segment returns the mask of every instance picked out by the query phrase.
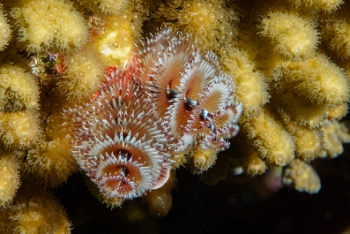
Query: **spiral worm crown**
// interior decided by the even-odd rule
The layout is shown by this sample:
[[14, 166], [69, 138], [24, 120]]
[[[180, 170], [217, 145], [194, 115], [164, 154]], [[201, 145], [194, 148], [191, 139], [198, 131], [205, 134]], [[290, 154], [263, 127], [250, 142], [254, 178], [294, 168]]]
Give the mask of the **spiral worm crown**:
[[134, 79], [134, 67], [130, 66], [123, 72], [113, 67], [108, 68], [105, 81], [96, 95], [89, 103], [68, 111], [73, 123], [73, 155], [82, 168], [87, 174], [98, 186], [101, 192], [107, 197], [116, 197], [124, 199], [130, 199], [140, 196], [149, 190], [162, 186], [170, 173], [169, 156], [166, 151], [168, 140], [160, 129], [160, 121], [155, 114], [146, 110], [139, 84]]
[[198, 148], [218, 151], [226, 149], [230, 144], [225, 140], [236, 135], [239, 129], [237, 123], [242, 111], [242, 105], [235, 100], [235, 85], [231, 77], [221, 71], [217, 56], [211, 52], [204, 53], [196, 47], [191, 35], [173, 34], [170, 29], [164, 29], [143, 43], [124, 72], [112, 66], [106, 69], [106, 79], [101, 85], [98, 91], [87, 104], [65, 111], [73, 129], [70, 135], [72, 140], [73, 150], [73, 155], [84, 171], [96, 184], [105, 197], [110, 198], [131, 199], [142, 195], [147, 191], [161, 187], [168, 179], [172, 162], [177, 159], [172, 155], [181, 154], [188, 154]]

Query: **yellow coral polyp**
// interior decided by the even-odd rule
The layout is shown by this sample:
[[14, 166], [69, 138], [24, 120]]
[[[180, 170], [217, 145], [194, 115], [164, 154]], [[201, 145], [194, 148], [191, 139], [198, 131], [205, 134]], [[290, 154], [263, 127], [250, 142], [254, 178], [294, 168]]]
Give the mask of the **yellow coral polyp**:
[[130, 55], [132, 51], [132, 47], [130, 42], [132, 41], [132, 38], [124, 32], [120, 31], [113, 31], [115, 32], [111, 32], [98, 42], [100, 43], [99, 48], [101, 53], [105, 59], [103, 60], [105, 60], [107, 64], [113, 64], [113, 63], [120, 66], [121, 67], [125, 67], [125, 66], [129, 59]]
[[236, 92], [238, 101], [242, 103], [244, 107], [243, 115], [251, 117], [255, 115], [260, 108], [268, 101], [269, 97], [267, 90], [267, 85], [264, 78], [263, 74], [256, 70], [255, 66], [253, 62], [249, 60], [247, 53], [243, 51], [236, 48], [231, 47], [227, 47], [223, 53], [222, 60], [221, 60], [224, 68], [231, 76], [235, 82], [236, 86]]
[[0, 152], [0, 203], [0, 207], [4, 206], [10, 203], [13, 199], [15, 195], [17, 190], [21, 184], [20, 179], [20, 175], [18, 162], [16, 160], [15, 155], [11, 154], [5, 154], [4, 152]]
[[327, 42], [328, 46], [331, 50], [335, 51], [338, 57], [343, 58], [349, 58], [350, 56], [350, 23], [348, 18], [344, 19], [331, 19], [327, 20], [325, 24], [322, 27], [322, 37], [324, 37]]
[[38, 112], [35, 110], [28, 110], [24, 112], [4, 113], [0, 113], [0, 138], [7, 148], [14, 149], [22, 149], [29, 148], [36, 144], [41, 138], [43, 133], [40, 125]]
[[242, 130], [245, 131], [249, 138], [253, 143], [254, 148], [257, 150], [259, 157], [263, 159], [267, 164], [279, 166], [283, 166], [291, 162], [294, 157], [295, 146], [293, 140], [291, 136], [283, 127], [271, 114], [268, 110], [261, 109], [259, 115], [255, 117], [248, 122], [244, 123], [245, 120], [243, 118]]
[[65, 97], [69, 100], [81, 101], [82, 100], [91, 97], [96, 91], [101, 81], [104, 77], [104, 67], [98, 55], [93, 51], [87, 50], [83, 50], [79, 52], [68, 56], [67, 56], [65, 61], [66, 71], [61, 80], [57, 84], [58, 88]]
[[236, 14], [225, 6], [224, 1], [220, 0], [210, 0], [206, 1], [196, 0], [194, 1], [186, 1], [183, 5], [182, 9], [179, 13], [178, 17], [180, 29], [185, 32], [190, 33], [197, 38], [199, 43], [207, 49], [214, 50], [219, 48], [219, 46], [232, 41], [236, 34], [237, 29], [233, 25], [234, 22], [239, 20]]
[[249, 154], [248, 156], [247, 163], [245, 167], [245, 173], [252, 176], [263, 174], [266, 171], [267, 167], [263, 160], [260, 158], [258, 156], [256, 152], [251, 152], [250, 156]]
[[67, 234], [70, 233], [71, 225], [67, 218], [67, 215], [63, 208], [50, 193], [43, 191], [29, 192], [28, 189], [26, 196], [21, 195], [17, 200], [14, 205], [10, 210], [11, 214], [10, 219], [14, 228], [13, 233], [63, 233]]
[[312, 21], [303, 18], [296, 14], [291, 13], [275, 12], [270, 12], [261, 20], [260, 30], [261, 28], [260, 34], [264, 36], [269, 38], [273, 44], [276, 52], [286, 57], [295, 59], [311, 57], [315, 52], [318, 42], [318, 34]]
[[347, 114], [348, 110], [348, 103], [344, 103], [342, 104], [334, 107], [330, 107], [327, 111], [327, 115], [329, 119], [338, 119], [345, 116]]
[[300, 126], [306, 126], [311, 128], [315, 128], [319, 127], [321, 123], [327, 119], [327, 113], [328, 107], [324, 105], [313, 105], [307, 102], [302, 98], [298, 97], [295, 93], [287, 89], [283, 89], [279, 92], [273, 93], [271, 103], [279, 110], [280, 114], [285, 115]]
[[293, 162], [284, 169], [283, 180], [284, 185], [289, 185], [293, 187], [297, 190], [301, 192], [307, 192], [311, 194], [316, 193], [320, 190], [321, 186], [321, 183], [319, 177], [312, 167], [308, 164], [302, 161], [298, 160], [294, 160]]
[[185, 3], [184, 8], [189, 12], [197, 12], [193, 15], [197, 15], [195, 19], [191, 14], [192, 17], [188, 16], [190, 15], [185, 15], [184, 19], [184, 23], [191, 23], [193, 27], [194, 26], [196, 27], [203, 26], [206, 22], [210, 25], [214, 24], [215, 20], [216, 22], [215, 15], [211, 13], [210, 9], [215, 6], [211, 5], [213, 4], [207, 5], [203, 5], [206, 4], [202, 1], [195, 1], [194, 3], [190, 3], [190, 2]]
[[320, 155], [322, 140], [321, 135], [319, 131], [303, 127], [302, 127], [297, 126], [295, 132], [291, 134], [294, 136], [296, 148], [296, 157], [297, 157], [307, 162], [312, 160], [318, 156]]
[[105, 21], [103, 28], [102, 33], [94, 38], [94, 45], [101, 54], [102, 59], [107, 66], [118, 66], [123, 68], [130, 59], [132, 53], [134, 49], [134, 43], [138, 35], [138, 30], [132, 21], [132, 16], [133, 12], [129, 10], [122, 15], [109, 16]]
[[300, 8], [307, 7], [312, 7], [314, 8], [323, 10], [328, 12], [333, 11], [339, 8], [341, 4], [345, 3], [344, 2], [343, 0], [287, 0], [291, 3], [298, 8], [299, 6]]
[[8, 23], [3, 9], [0, 3], [0, 51], [4, 50], [5, 48], [8, 44], [10, 39], [11, 39], [11, 35], [12, 31], [9, 24]]
[[350, 141], [350, 136], [348, 127], [343, 123], [339, 123], [338, 121], [334, 120], [330, 121], [328, 121], [323, 123], [321, 129], [323, 133], [323, 143], [322, 148], [324, 155], [328, 155], [331, 158], [337, 157], [339, 155], [343, 152], [343, 143], [349, 143]]
[[283, 63], [283, 79], [284, 85], [287, 85], [297, 96], [302, 97], [308, 102], [315, 105], [339, 105], [345, 103], [349, 100], [349, 83], [345, 74], [337, 65], [328, 60], [327, 56], [320, 54], [316, 56], [303, 61]]
[[13, 8], [10, 15], [15, 19], [19, 40], [23, 48], [30, 52], [39, 52], [52, 50], [54, 51], [58, 50], [63, 52], [81, 47], [86, 42], [88, 34], [87, 27], [82, 16], [78, 12], [73, 9], [72, 4], [62, 0], [37, 0], [27, 1], [23, 0], [21, 6]]
[[93, 0], [95, 1], [87, 0], [75, 0], [83, 6], [93, 11], [96, 10], [103, 13], [108, 14], [119, 14], [130, 4], [128, 0]]
[[215, 149], [208, 149], [198, 148], [193, 152], [192, 156], [193, 166], [194, 166], [193, 171], [197, 173], [202, 173], [202, 172], [207, 170], [215, 163], [217, 152]]
[[38, 146], [30, 150], [26, 156], [26, 159], [23, 166], [24, 169], [27, 174], [26, 179], [30, 180], [38, 180], [42, 186], [47, 187], [53, 187], [57, 186], [66, 181], [76, 168], [77, 167], [73, 157], [72, 156], [70, 151], [70, 147], [67, 142], [63, 139], [55, 138], [51, 141], [43, 141], [39, 142]]
[[30, 74], [26, 72], [21, 68], [17, 66], [9, 65], [4, 65], [0, 67], [0, 111], [17, 111], [21, 110], [38, 108], [39, 94], [39, 89], [35, 81], [35, 78]]

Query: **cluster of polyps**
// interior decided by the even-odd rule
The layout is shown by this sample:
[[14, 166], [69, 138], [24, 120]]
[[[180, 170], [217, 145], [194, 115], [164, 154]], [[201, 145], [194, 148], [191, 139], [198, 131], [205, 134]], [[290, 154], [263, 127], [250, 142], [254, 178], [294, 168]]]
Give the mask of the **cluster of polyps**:
[[241, 105], [234, 101], [234, 85], [232, 78], [220, 71], [217, 57], [211, 52], [204, 54], [193, 46], [191, 38], [179, 35], [174, 36], [170, 30], [163, 30], [147, 41], [123, 72], [113, 67], [106, 68], [106, 79], [95, 96], [86, 104], [67, 111], [67, 115], [72, 123], [73, 129], [72, 133], [73, 155], [81, 167], [98, 186], [103, 195], [110, 198], [131, 199], [142, 195], [147, 191], [160, 187], [167, 181], [171, 168], [171, 155], [180, 152], [188, 152], [196, 147], [213, 148], [218, 151], [225, 149], [228, 145], [225, 139], [232, 137], [237, 133], [238, 129], [236, 123], [242, 111]]

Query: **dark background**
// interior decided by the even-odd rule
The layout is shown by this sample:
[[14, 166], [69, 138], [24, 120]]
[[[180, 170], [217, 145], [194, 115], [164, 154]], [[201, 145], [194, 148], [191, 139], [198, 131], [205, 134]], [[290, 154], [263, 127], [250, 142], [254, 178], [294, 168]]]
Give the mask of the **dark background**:
[[141, 199], [126, 202], [121, 208], [109, 209], [92, 196], [83, 182], [83, 176], [78, 173], [69, 178], [68, 182], [54, 191], [61, 203], [65, 207], [73, 226], [72, 234], [87, 233], [100, 233], [104, 234], [117, 233], [240, 233], [343, 233], [350, 224], [350, 146], [345, 144], [343, 154], [334, 159], [317, 159], [311, 163], [314, 168], [320, 176], [322, 187], [318, 194], [311, 195], [284, 187], [275, 192], [268, 189], [264, 183], [265, 177], [259, 176], [252, 178], [244, 178], [238, 179], [232, 176], [214, 186], [209, 186], [199, 180], [199, 176], [192, 174], [190, 170], [183, 168], [178, 169], [176, 173], [178, 180], [177, 187], [172, 191], [173, 201], [173, 206], [168, 215], [162, 218], [158, 218], [148, 213], [146, 203]]

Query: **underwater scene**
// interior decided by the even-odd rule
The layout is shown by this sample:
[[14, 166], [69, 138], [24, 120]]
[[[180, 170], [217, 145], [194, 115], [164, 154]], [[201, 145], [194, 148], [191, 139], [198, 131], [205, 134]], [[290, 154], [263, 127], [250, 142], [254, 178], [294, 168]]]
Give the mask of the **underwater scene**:
[[30, 234], [67, 233], [350, 233], [350, 145], [350, 118], [348, 114], [350, 88], [350, 0], [30, 0], [0, 0], [0, 233]]

